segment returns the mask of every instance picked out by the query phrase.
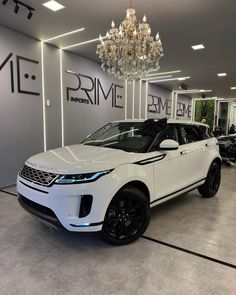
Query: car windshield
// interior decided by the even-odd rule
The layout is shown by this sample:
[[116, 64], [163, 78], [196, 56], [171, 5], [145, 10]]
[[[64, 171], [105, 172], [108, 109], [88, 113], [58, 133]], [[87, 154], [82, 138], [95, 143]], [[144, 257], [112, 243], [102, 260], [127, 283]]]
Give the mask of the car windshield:
[[150, 119], [143, 122], [118, 122], [110, 123], [106, 125], [95, 133], [83, 141], [82, 144], [86, 145], [107, 147], [108, 148], [120, 149], [128, 152], [143, 153], [147, 151], [154, 139], [161, 131], [166, 125], [166, 120], [164, 125], [162, 120], [156, 121]]

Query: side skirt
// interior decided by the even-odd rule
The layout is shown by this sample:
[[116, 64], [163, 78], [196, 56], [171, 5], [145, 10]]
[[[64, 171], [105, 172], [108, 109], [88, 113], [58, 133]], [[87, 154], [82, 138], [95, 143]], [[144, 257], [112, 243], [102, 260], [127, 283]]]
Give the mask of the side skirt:
[[161, 202], [168, 198], [171, 199], [173, 197], [180, 195], [180, 194], [189, 192], [195, 189], [203, 184], [206, 178], [205, 178], [196, 182], [181, 189], [167, 195], [154, 200], [150, 202], [150, 205], [151, 207], [156, 205], [159, 202]]

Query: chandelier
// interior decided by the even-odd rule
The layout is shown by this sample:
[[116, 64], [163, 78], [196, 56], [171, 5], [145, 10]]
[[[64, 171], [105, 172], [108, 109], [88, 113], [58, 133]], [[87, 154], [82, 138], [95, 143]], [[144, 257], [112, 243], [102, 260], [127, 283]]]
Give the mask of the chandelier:
[[146, 21], [146, 17], [145, 14], [141, 22], [138, 23], [135, 13], [135, 9], [130, 7], [126, 12], [126, 17], [117, 29], [113, 20], [110, 28], [105, 37], [100, 37], [100, 43], [97, 47], [97, 53], [102, 62], [101, 66], [104, 71], [106, 70], [109, 74], [113, 74], [120, 79], [129, 80], [144, 78], [147, 73], [153, 70], [159, 70], [159, 61], [163, 54], [162, 44], [158, 32], [155, 39], [151, 36], [151, 29], [149, 25]]

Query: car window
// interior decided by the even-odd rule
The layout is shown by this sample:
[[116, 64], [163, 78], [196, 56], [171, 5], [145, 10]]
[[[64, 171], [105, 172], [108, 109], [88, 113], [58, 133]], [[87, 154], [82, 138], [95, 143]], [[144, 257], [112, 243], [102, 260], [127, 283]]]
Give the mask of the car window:
[[161, 140], [159, 141], [162, 141], [166, 139], [170, 139], [174, 140], [178, 142], [178, 135], [177, 130], [175, 126], [167, 126], [167, 127], [164, 131], [161, 137]]
[[179, 126], [179, 132], [180, 140], [179, 144], [186, 144], [196, 142], [202, 140], [203, 140], [203, 138], [196, 126], [188, 125]]
[[203, 139], [208, 139], [212, 137], [213, 137], [211, 133], [211, 132], [208, 127], [204, 126], [198, 126], [198, 128], [200, 131], [202, 135]]
[[147, 151], [153, 142], [156, 137], [164, 130], [167, 124], [167, 120], [161, 120], [155, 121], [149, 119], [143, 122], [115, 122], [108, 124], [90, 136], [81, 143], [85, 145], [100, 146], [106, 148], [110, 148], [123, 150], [129, 152], [143, 153]]
[[160, 143], [166, 139], [171, 139], [176, 141], [179, 142], [178, 134], [177, 129], [174, 125], [168, 125], [163, 131], [157, 139], [157, 140], [154, 146], [153, 145], [153, 150], [158, 150], [159, 148]]

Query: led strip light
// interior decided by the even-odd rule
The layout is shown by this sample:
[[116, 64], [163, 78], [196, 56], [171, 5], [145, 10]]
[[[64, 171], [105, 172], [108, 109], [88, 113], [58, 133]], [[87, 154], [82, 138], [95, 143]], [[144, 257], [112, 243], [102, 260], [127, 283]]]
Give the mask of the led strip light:
[[83, 28], [77, 29], [63, 34], [47, 39], [42, 41], [45, 43], [46, 43], [53, 40], [63, 37], [76, 33], [81, 32], [85, 30], [84, 26]]
[[132, 90], [132, 119], [134, 119], [134, 107], [135, 93], [135, 81], [134, 79], [132, 85], [133, 83], [132, 87], [133, 85]]
[[58, 49], [60, 50], [60, 89], [61, 105], [61, 125], [62, 135], [61, 133], [62, 137], [62, 147], [63, 147], [65, 143], [64, 136], [64, 104], [63, 87], [63, 64], [62, 53], [62, 49]]
[[182, 71], [180, 70], [175, 70], [175, 71], [161, 72], [150, 74], [148, 74], [144, 77], [158, 76], [170, 74], [180, 73]]
[[42, 94], [43, 112], [43, 143], [44, 153], [47, 149], [47, 142], [46, 125], [46, 116], [45, 99], [45, 79], [44, 62], [44, 43], [42, 40], [41, 45], [41, 64], [42, 82]]
[[76, 47], [86, 44], [92, 43], [98, 41], [102, 38], [103, 39], [107, 37], [105, 36], [102, 37], [100, 38], [101, 37], [89, 40], [74, 44], [64, 47], [61, 49], [65, 50], [75, 47]]
[[147, 119], [147, 107], [148, 93], [148, 82], [147, 81], [145, 87], [146, 85], [145, 93], [145, 112], [144, 117], [145, 115], [144, 119]]
[[166, 79], [154, 80], [150, 80], [149, 83], [156, 83], [160, 82], [175, 81], [176, 80], [183, 81], [187, 79], [188, 79], [192, 78], [188, 76], [189, 77], [181, 77]]
[[125, 80], [125, 120], [127, 120], [127, 96], [128, 92], [127, 85], [128, 87], [128, 82], [129, 81]]
[[169, 78], [172, 78], [174, 76], [172, 75], [163, 75], [165, 76], [153, 77], [148, 77], [141, 80], [149, 81], [154, 79], [157, 80], [161, 80]]
[[138, 118], [141, 119], [141, 103], [142, 89], [142, 81], [140, 78], [139, 85], [139, 114]]

